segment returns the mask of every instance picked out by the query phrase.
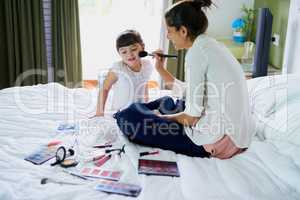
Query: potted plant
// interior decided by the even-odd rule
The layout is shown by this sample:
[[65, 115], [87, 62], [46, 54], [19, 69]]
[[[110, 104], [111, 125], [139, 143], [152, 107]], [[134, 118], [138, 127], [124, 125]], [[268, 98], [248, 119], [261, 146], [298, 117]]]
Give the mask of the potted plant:
[[251, 41], [251, 37], [252, 33], [254, 18], [254, 9], [248, 8], [247, 8], [245, 4], [244, 4], [242, 8], [243, 15], [242, 18], [244, 22], [243, 31], [245, 37], [244, 48], [244, 52], [242, 57], [241, 62], [244, 66], [248, 66], [250, 69], [252, 65], [254, 60], [253, 58], [254, 56], [254, 48], [255, 44]]
[[254, 19], [254, 11], [255, 13], [254, 9], [248, 8], [247, 8], [245, 4], [244, 4], [242, 8], [243, 15], [242, 18], [244, 22], [243, 31], [243, 32], [245, 36], [246, 41], [251, 41], [251, 37], [253, 25]]

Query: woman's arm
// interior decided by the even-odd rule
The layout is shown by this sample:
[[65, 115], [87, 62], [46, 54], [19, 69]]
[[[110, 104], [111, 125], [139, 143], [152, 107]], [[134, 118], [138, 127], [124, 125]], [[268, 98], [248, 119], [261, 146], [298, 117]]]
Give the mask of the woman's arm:
[[94, 116], [103, 116], [104, 114], [104, 110], [107, 98], [110, 90], [112, 86], [117, 80], [118, 79], [115, 73], [110, 71], [111, 72], [108, 72], [107, 76], [104, 81], [103, 86], [104, 87], [100, 88], [98, 97], [97, 104], [96, 115]]
[[178, 113], [170, 115], [160, 115], [160, 117], [173, 121], [174, 121], [181, 124], [185, 126], [195, 126], [198, 121], [199, 121], [200, 117], [194, 117], [187, 114], [183, 112], [179, 112], [181, 113]]
[[175, 78], [173, 75], [164, 68], [164, 64], [165, 60], [164, 58], [157, 55], [157, 53], [163, 53], [163, 51], [159, 50], [155, 51], [153, 53], [155, 56], [156, 61], [155, 64], [156, 69], [162, 78], [165, 83], [167, 89], [172, 89]]

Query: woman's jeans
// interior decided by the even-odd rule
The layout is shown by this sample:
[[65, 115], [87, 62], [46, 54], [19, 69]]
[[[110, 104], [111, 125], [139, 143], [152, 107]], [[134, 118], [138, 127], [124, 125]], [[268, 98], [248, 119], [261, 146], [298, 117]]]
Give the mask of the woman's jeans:
[[189, 137], [186, 134], [184, 130], [184, 126], [178, 123], [160, 117], [155, 114], [154, 110], [158, 110], [162, 114], [172, 114], [182, 112], [185, 108], [184, 101], [180, 100], [174, 102], [172, 98], [167, 96], [148, 103], [133, 103], [127, 108], [114, 114], [114, 116], [120, 129], [129, 140], [134, 143], [173, 151], [178, 153], [196, 157], [209, 157], [210, 153], [206, 152], [204, 148], [193, 143]]

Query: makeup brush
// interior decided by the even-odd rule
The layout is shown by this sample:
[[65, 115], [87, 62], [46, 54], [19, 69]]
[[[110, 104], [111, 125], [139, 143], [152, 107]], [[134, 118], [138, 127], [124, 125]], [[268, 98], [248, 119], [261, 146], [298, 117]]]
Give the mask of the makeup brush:
[[75, 183], [61, 181], [57, 181], [49, 178], [42, 178], [40, 183], [43, 185], [49, 183], [54, 183], [62, 185], [79, 185], [81, 184]]
[[[154, 56], [155, 54], [148, 53], [147, 51], [142, 51], [140, 52], [139, 53], [139, 57]], [[156, 53], [158, 56], [168, 58], [176, 58], [179, 56], [175, 55], [171, 55], [159, 53]]]

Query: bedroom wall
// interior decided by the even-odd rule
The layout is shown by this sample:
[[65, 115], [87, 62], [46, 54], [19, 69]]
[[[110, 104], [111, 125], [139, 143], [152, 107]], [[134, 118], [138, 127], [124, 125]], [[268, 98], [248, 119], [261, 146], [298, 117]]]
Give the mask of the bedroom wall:
[[[283, 62], [285, 43], [287, 32], [288, 17], [289, 15], [290, 0], [255, 0], [254, 4], [254, 8], [257, 9], [262, 7], [266, 7], [270, 8], [273, 15], [273, 22], [272, 35], [277, 34], [280, 36], [279, 45], [277, 46], [272, 43], [271, 45], [270, 54], [270, 64], [274, 66], [276, 68], [282, 68]], [[253, 37], [253, 40], [255, 40], [255, 32], [254, 32]], [[254, 31], [257, 30], [254, 27]]]
[[208, 19], [209, 21], [208, 34], [216, 38], [231, 38], [232, 36], [232, 31], [231, 24], [233, 20], [242, 16], [241, 7], [242, 9], [243, 3], [244, 4], [248, 7], [253, 7], [254, 5], [254, 0], [213, 0], [213, 1], [216, 6], [215, 8], [214, 5], [211, 9], [207, 11]]
[[[282, 68], [283, 64], [284, 51], [285, 45], [285, 41], [287, 33], [287, 25], [288, 21], [290, 0], [229, 0], [214, 0], [213, 2], [218, 6], [207, 11], [208, 16], [210, 24], [208, 28], [208, 34], [214, 37], [219, 38], [232, 38], [232, 33], [231, 24], [234, 19], [239, 17], [242, 15], [241, 10], [242, 5], [244, 4], [250, 7], [257, 9], [261, 7], [269, 7], [271, 10], [274, 18], [273, 27], [273, 33], [279, 34], [280, 38], [279, 46], [275, 46], [274, 44], [271, 44], [270, 55], [270, 64], [277, 68]], [[256, 30], [254, 26], [253, 37], [253, 41], [255, 41], [255, 32]]]

